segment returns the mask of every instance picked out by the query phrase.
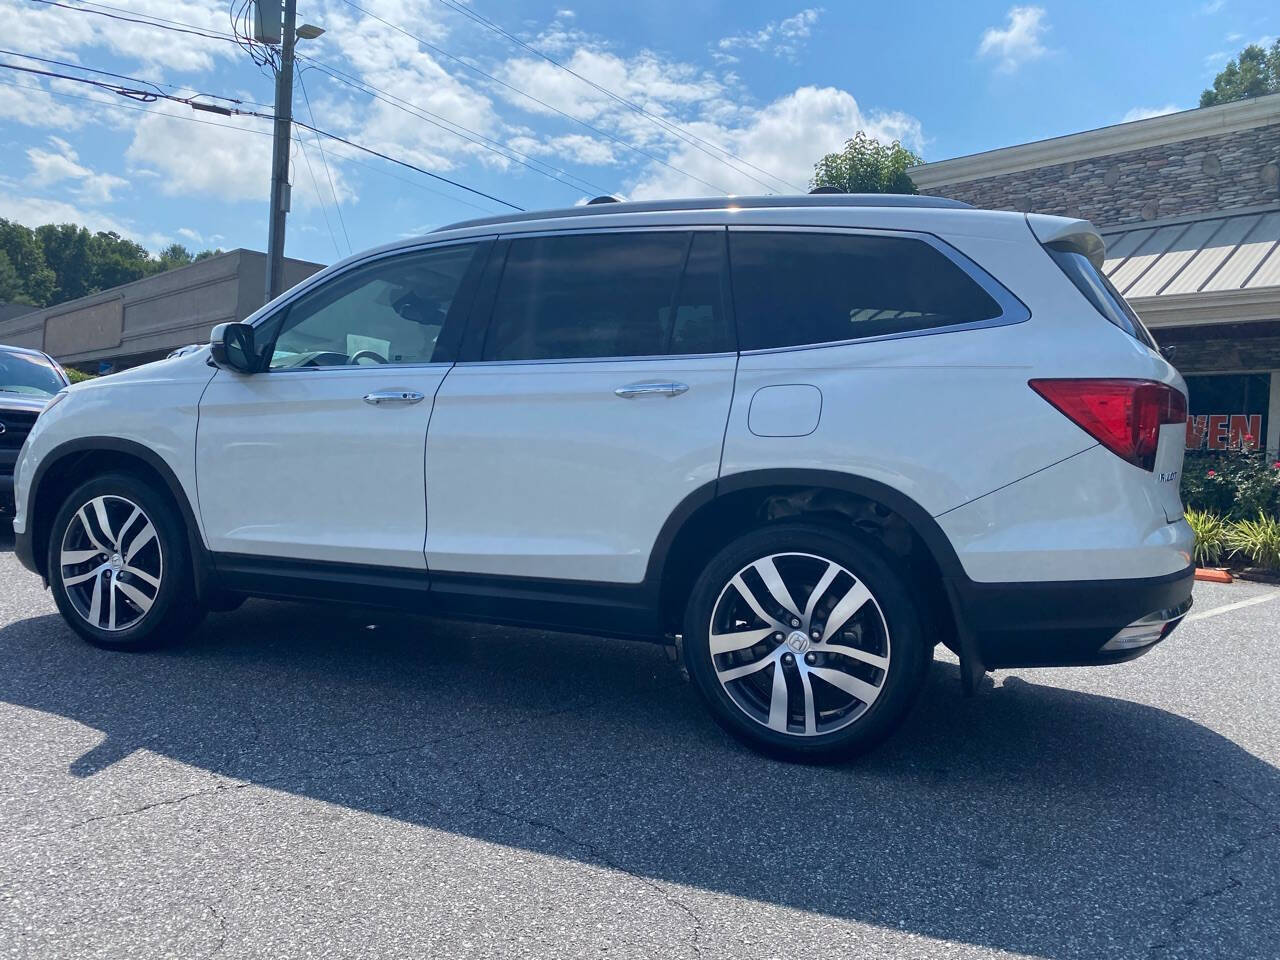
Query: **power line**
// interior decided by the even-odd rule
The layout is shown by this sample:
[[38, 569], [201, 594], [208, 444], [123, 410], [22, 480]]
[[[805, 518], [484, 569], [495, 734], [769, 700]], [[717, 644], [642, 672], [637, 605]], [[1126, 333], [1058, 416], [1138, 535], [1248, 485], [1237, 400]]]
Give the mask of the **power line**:
[[[338, 135], [303, 122], [295, 118], [292, 123], [350, 147], [416, 171], [425, 175], [501, 204], [519, 212], [524, 212], [524, 208], [510, 202], [417, 166], [409, 162], [386, 154]], [[247, 115], [273, 119], [265, 114], [239, 111]]]
[[[255, 136], [272, 137], [271, 132], [238, 125], [226, 124], [200, 118], [165, 112], [145, 107], [36, 87], [0, 78], [0, 85], [10, 86], [26, 92], [35, 92], [55, 98], [89, 103], [112, 110], [125, 110], [149, 114], [164, 119], [201, 124]], [[418, 181], [403, 177], [354, 157], [344, 157], [344, 161], [449, 201], [483, 213], [492, 212], [486, 208], [457, 196], [432, 188]], [[301, 145], [301, 135], [295, 135], [294, 140]]]
[[[578, 175], [553, 166], [517, 149], [432, 112], [398, 96], [312, 58], [299, 55], [299, 59], [306, 61], [309, 67], [319, 70], [334, 80], [356, 89], [462, 139], [530, 169], [578, 192], [601, 194], [613, 193], [610, 188], [604, 187]], [[577, 180], [577, 185], [562, 178]]]
[[439, 55], [457, 63], [480, 76], [537, 104], [545, 109], [561, 116], [629, 150], [722, 194], [729, 193], [727, 189], [688, 172], [664, 159], [630, 143], [618, 136], [597, 127], [517, 87], [490, 74], [414, 34], [402, 27], [367, 10], [351, 0], [341, 0], [347, 5], [367, 16], [382, 23]]
[[[125, 75], [91, 67], [87, 67], [77, 63], [31, 55], [8, 50], [0, 49], [0, 54], [63, 67], [140, 83], [145, 83], [155, 88], [166, 87], [173, 90], [193, 89], [169, 83], [138, 79]], [[247, 104], [266, 107], [268, 104], [236, 98], [193, 92], [192, 97], [204, 97], [237, 104]]]
[[337, 255], [340, 259], [342, 255], [336, 236], [329, 219], [321, 190], [304, 143], [300, 137], [294, 137], [298, 145], [314, 187], [324, 221]]
[[119, 21], [133, 23], [201, 37], [207, 39], [238, 43], [237, 38], [176, 21], [160, 18], [142, 19], [132, 16], [125, 16], [105, 11], [122, 9], [99, 4], [91, 5], [106, 7], [106, 10], [90, 9], [88, 5], [80, 6], [63, 3], [56, 0], [30, 0], [33, 2], [81, 13], [93, 14]]
[[[344, 236], [348, 249], [349, 254], [353, 251], [341, 209], [334, 182], [321, 141], [317, 134], [316, 142], [328, 180], [335, 208]], [[315, 121], [314, 115], [300, 70], [298, 77], [299, 83], [311, 122]]]
[[[12, 64], [0, 63], [0, 69], [8, 69], [86, 84], [141, 102], [150, 103], [161, 99], [186, 105], [194, 109], [217, 113], [228, 116], [235, 115], [247, 116], [274, 121], [274, 116], [266, 113], [229, 108], [196, 102], [194, 97], [185, 98], [163, 93], [124, 87], [88, 78], [56, 73]], [[523, 212], [524, 208], [475, 188], [335, 134], [295, 119], [294, 124], [353, 148], [416, 171], [424, 175], [516, 210]], [[135, 78], [129, 78], [132, 82], [146, 83]]]
[[11, 86], [29, 93], [39, 93], [47, 96], [90, 103], [111, 109], [141, 112], [164, 118], [212, 126], [224, 129], [262, 136], [270, 136], [270, 132], [254, 129], [250, 127], [215, 122], [197, 117], [191, 117], [108, 100], [45, 89], [41, 86], [33, 86], [12, 81], [0, 79], [0, 84]]
[[713, 147], [735, 160], [787, 186], [800, 190], [796, 185], [779, 176], [761, 168], [739, 156], [722, 146], [699, 136], [647, 110], [642, 106], [627, 99], [565, 65], [502, 27], [486, 17], [452, 0], [440, 0], [443, 4], [509, 41], [521, 47], [607, 96], [616, 102], [636, 112], [700, 151], [768, 189], [774, 189], [771, 185], [734, 167], [723, 158], [709, 152], [697, 144], [701, 143]]

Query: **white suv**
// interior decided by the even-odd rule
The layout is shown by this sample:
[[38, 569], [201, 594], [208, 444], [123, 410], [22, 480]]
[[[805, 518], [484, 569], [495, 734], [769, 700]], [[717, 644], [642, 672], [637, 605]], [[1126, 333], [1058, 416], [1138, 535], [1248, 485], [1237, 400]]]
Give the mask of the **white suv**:
[[128, 650], [171, 638], [247, 595], [385, 604], [450, 617], [679, 643], [688, 671], [719, 723], [760, 748], [795, 756], [845, 755], [878, 741], [904, 718], [939, 641], [958, 653], [967, 685], [991, 667], [1112, 663], [1142, 654], [1170, 631], [1190, 606], [1192, 537], [1177, 494], [1185, 431], [1185, 384], [1099, 269], [1103, 243], [1086, 221], [974, 209], [938, 198], [826, 196], [607, 204], [468, 222], [353, 257], [324, 270], [241, 322], [217, 327], [210, 347], [64, 390], [39, 418], [19, 460], [15, 529], [22, 562], [47, 580], [68, 623], [93, 644]]

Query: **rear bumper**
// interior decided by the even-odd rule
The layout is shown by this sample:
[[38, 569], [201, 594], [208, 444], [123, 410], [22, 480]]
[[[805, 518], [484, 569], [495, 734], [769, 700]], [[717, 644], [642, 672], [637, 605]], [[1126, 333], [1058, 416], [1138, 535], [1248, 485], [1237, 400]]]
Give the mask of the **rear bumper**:
[[[1149, 651], [1175, 627], [1189, 606], [1194, 578], [1193, 566], [1169, 575], [1149, 578], [1015, 583], [982, 583], [960, 578], [949, 583], [957, 614], [984, 666], [989, 669], [1020, 666], [1064, 666], [1105, 664], [1131, 660]], [[1171, 624], [1150, 642], [1134, 647], [1103, 649], [1125, 628], [1158, 613]]]

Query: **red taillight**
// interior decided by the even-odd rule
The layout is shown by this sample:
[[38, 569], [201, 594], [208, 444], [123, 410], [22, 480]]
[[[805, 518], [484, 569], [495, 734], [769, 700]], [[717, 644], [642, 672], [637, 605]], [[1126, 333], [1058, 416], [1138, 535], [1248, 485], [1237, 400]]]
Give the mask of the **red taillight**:
[[1161, 424], [1186, 424], [1186, 398], [1182, 393], [1165, 384], [1153, 381], [1122, 379], [1039, 379], [1029, 381], [1029, 385], [1046, 400], [1111, 451], [1125, 460], [1146, 470], [1153, 470]]

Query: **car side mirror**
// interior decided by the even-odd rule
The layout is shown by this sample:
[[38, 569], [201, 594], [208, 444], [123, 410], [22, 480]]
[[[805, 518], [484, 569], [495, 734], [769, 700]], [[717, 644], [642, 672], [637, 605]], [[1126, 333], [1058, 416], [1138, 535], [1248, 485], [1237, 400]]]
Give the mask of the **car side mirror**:
[[212, 329], [210, 342], [212, 359], [217, 366], [242, 373], [251, 374], [257, 371], [257, 356], [254, 346], [254, 329], [251, 325], [239, 322], [228, 322], [216, 326]]

